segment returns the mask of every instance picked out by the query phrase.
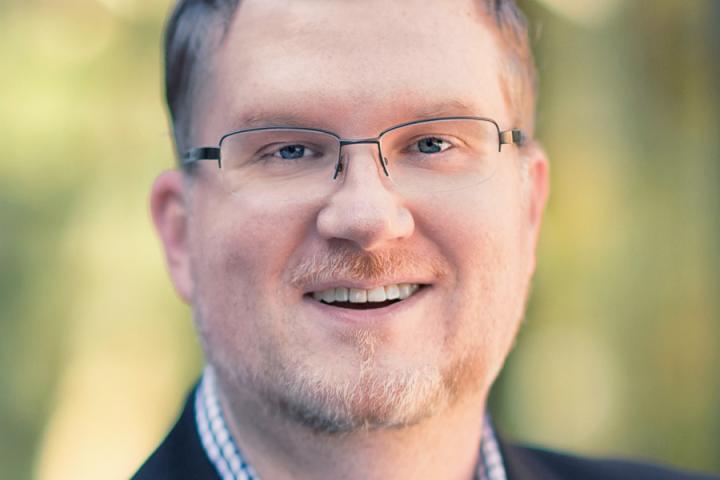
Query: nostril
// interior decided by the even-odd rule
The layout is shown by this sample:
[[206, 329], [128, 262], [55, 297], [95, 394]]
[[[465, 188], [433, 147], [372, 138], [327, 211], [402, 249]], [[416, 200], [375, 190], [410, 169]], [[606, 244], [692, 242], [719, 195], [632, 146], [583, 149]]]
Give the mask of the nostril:
[[318, 233], [323, 237], [328, 239], [333, 238], [351, 241], [363, 249], [369, 250], [379, 247], [387, 242], [409, 237], [412, 233], [414, 226], [412, 215], [402, 206], [386, 200], [380, 201], [375, 201], [368, 199], [359, 199], [355, 196], [337, 194], [318, 214], [316, 222]]

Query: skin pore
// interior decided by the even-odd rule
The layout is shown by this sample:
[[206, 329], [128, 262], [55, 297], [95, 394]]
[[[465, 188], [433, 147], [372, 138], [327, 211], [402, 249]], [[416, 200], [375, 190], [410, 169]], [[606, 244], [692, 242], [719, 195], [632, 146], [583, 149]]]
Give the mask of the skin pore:
[[[162, 240], [176, 290], [190, 303], [208, 361], [216, 371], [225, 415], [244, 456], [263, 479], [471, 478], [477, 459], [486, 396], [507, 355], [522, 318], [547, 189], [547, 161], [537, 144], [504, 147], [496, 174], [480, 185], [458, 191], [402, 193], [381, 175], [376, 149], [369, 145], [346, 146], [347, 169], [332, 188], [305, 189], [301, 192], [249, 182], [230, 194], [215, 163], [202, 161], [189, 181], [178, 171], [163, 172], [152, 188], [152, 213]], [[366, 138], [400, 122], [441, 115], [478, 115], [493, 118], [504, 129], [514, 127], [500, 84], [501, 54], [494, 37], [471, 0], [381, 2], [245, 0], [210, 63], [209, 74], [194, 103], [194, 146], [215, 145], [223, 134], [242, 127], [279, 123], [328, 129], [348, 138]], [[399, 283], [423, 284], [423, 288], [406, 300], [380, 309], [344, 311], [318, 303], [309, 293], [336, 286], [372, 287]]]

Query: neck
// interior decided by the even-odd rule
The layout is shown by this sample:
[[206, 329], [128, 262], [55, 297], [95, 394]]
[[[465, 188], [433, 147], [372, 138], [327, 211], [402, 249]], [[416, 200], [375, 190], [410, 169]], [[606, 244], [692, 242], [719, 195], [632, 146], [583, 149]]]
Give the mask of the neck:
[[267, 410], [259, 399], [250, 397], [243, 392], [218, 384], [217, 389], [225, 419], [245, 459], [262, 479], [284, 480], [325, 479], [379, 479], [395, 478], [469, 480], [475, 478], [482, 434], [485, 392], [470, 395], [435, 415], [413, 426], [397, 429], [373, 429], [341, 434], [328, 434], [313, 432], [306, 427], [280, 417]]

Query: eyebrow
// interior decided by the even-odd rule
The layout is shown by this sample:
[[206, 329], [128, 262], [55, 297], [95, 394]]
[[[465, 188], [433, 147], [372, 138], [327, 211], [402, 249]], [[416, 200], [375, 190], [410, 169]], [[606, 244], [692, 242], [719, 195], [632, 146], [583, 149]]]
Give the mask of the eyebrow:
[[304, 126], [313, 123], [308, 115], [304, 115], [290, 111], [281, 113], [263, 112], [258, 111], [249, 113], [242, 116], [236, 124], [241, 128], [250, 128], [272, 126]]
[[477, 108], [472, 106], [466, 102], [456, 99], [445, 101], [428, 105], [424, 105], [414, 109], [415, 118], [410, 120], [426, 118], [453, 116], [479, 116], [483, 113]]
[[[282, 112], [264, 111], [250, 111], [238, 117], [232, 128], [242, 129], [275, 126], [291, 126], [296, 127], [319, 126], [325, 126], [322, 117], [300, 112], [293, 108]], [[394, 123], [424, 119], [454, 116], [479, 116], [483, 113], [466, 102], [456, 99], [452, 99], [430, 104], [411, 106], [400, 106], [393, 110], [407, 112], [403, 117], [391, 122], [382, 128], [389, 127]]]

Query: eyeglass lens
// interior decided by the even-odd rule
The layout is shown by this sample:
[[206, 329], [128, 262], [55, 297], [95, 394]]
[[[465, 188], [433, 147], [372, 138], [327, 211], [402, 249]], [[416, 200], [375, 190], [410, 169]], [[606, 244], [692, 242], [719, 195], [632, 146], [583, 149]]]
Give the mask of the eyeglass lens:
[[[399, 190], [417, 192], [434, 192], [460, 189], [479, 184], [493, 175], [500, 157], [498, 130], [494, 123], [488, 121], [463, 119], [459, 120], [442, 120], [405, 125], [387, 131], [379, 138], [380, 150], [387, 163], [390, 183]], [[352, 167], [352, 156], [345, 153], [340, 157], [341, 145], [338, 137], [321, 131], [285, 128], [277, 128], [236, 133], [225, 137], [221, 143], [221, 167], [223, 179], [229, 189], [235, 191], [249, 184], [292, 189], [297, 192], [308, 188], [314, 191], [335, 189]], [[336, 180], [332, 180], [339, 161], [343, 162], [341, 174]], [[378, 155], [377, 147], [372, 145], [374, 155]]]

